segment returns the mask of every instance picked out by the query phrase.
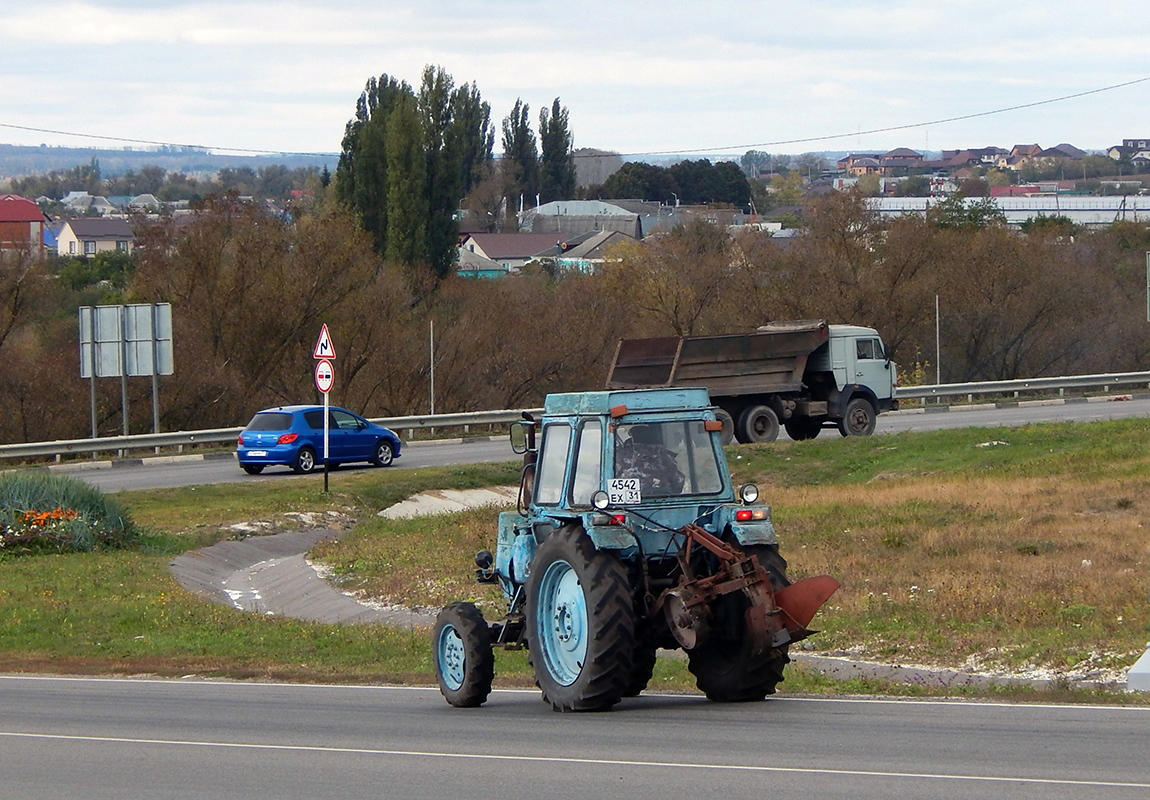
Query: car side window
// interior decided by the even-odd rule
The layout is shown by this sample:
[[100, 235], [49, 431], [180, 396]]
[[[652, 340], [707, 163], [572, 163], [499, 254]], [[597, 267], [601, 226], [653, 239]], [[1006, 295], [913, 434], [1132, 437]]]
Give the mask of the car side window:
[[566, 424], [551, 424], [544, 427], [541, 446], [534, 487], [536, 503], [542, 505], [557, 505], [562, 497], [567, 458], [571, 441], [571, 427]]
[[323, 414], [322, 410], [311, 410], [304, 413], [304, 418], [308, 426], [315, 430], [320, 430], [324, 428], [323, 419]]
[[359, 421], [355, 416], [347, 412], [332, 409], [331, 413], [335, 426], [342, 430], [349, 430], [354, 431], [359, 429]]

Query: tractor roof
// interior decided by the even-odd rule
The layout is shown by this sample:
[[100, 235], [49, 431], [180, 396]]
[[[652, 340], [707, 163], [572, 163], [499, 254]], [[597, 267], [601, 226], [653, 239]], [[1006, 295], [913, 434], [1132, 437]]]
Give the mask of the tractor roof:
[[656, 388], [654, 389], [601, 391], [552, 394], [547, 396], [543, 411], [547, 416], [608, 414], [613, 407], [626, 406], [629, 412], [663, 411], [698, 411], [712, 406], [706, 388]]

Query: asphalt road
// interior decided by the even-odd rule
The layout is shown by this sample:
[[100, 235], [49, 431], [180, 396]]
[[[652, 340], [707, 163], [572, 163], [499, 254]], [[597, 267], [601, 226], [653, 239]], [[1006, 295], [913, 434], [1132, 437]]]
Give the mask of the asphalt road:
[[697, 696], [645, 695], [604, 714], [562, 715], [549, 711], [535, 691], [496, 691], [484, 709], [450, 709], [435, 689], [0, 676], [0, 796], [41, 800], [163, 798], [403, 798], [407, 800], [480, 797], [565, 799], [722, 797], [726, 800], [778, 796], [824, 798], [1130, 798], [1150, 796], [1150, 762], [1145, 757], [1150, 709], [776, 697], [759, 704], [713, 704]]
[[[1001, 408], [982, 406], [975, 410], [956, 410], [933, 413], [907, 411], [880, 415], [875, 432], [882, 434], [975, 426], [1007, 427], [1054, 420], [1093, 421], [1131, 417], [1150, 417], [1150, 398], [1124, 401], [1106, 400], [1086, 403], [1035, 405]], [[322, 480], [317, 474], [295, 477], [288, 468], [273, 468], [258, 476], [250, 476], [239, 470], [230, 454], [218, 459], [148, 459], [140, 466], [77, 470], [73, 474], [106, 491], [165, 488], [193, 485], [270, 480]], [[475, 463], [516, 459], [506, 438], [494, 437], [490, 440], [408, 443], [393, 469]], [[329, 483], [344, 472], [372, 468], [356, 464], [333, 470], [329, 475]], [[821, 437], [836, 438], [840, 435], [832, 430], [824, 430]]]

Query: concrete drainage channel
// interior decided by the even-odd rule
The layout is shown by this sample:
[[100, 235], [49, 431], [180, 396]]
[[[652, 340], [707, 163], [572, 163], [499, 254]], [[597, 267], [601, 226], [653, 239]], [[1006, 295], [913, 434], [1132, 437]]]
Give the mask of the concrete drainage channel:
[[[437, 611], [364, 602], [331, 586], [305, 556], [320, 541], [336, 539], [342, 534], [342, 515], [296, 514], [302, 530], [249, 537], [239, 541], [228, 541], [177, 556], [169, 565], [174, 578], [183, 588], [239, 610], [333, 624], [377, 623], [410, 629], [430, 629]], [[1018, 685], [1041, 688], [1053, 685], [1123, 689], [1126, 683], [1124, 673], [1099, 670], [1082, 674], [1054, 675], [1007, 675], [909, 665], [884, 664], [853, 659], [848, 655], [818, 655], [800, 650], [790, 653], [793, 661], [838, 680], [863, 679], [895, 681], [928, 687]], [[382, 517], [394, 519], [451, 512], [486, 506], [504, 506], [515, 501], [516, 486], [474, 490], [447, 490], [420, 494], [378, 513]], [[662, 653], [668, 657], [683, 656], [679, 651]]]

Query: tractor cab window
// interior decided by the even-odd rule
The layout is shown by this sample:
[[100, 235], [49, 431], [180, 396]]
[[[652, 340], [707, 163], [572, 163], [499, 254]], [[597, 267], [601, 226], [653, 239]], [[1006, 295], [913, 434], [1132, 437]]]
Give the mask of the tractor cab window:
[[682, 420], [682, 421], [617, 425], [615, 433], [614, 478], [638, 478], [643, 498], [717, 493], [723, 489], [712, 434], [705, 431], [701, 420]]
[[572, 507], [590, 506], [592, 495], [602, 488], [601, 479], [602, 423], [596, 419], [585, 421], [580, 428], [577, 440], [574, 473], [569, 501]]
[[571, 439], [571, 427], [566, 424], [552, 424], [544, 426], [534, 486], [535, 503], [542, 505], [557, 505], [562, 498], [564, 476]]

